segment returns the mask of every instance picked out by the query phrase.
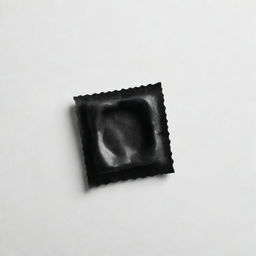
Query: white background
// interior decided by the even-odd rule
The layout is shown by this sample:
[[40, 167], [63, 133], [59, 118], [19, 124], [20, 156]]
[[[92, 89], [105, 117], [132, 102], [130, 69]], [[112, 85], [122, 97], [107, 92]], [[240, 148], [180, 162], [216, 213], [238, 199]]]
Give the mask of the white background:
[[[255, 0], [194, 0], [161, 0], [155, 1], [143, 0], [37, 0], [0, 0], [0, 256], [7, 256], [143, 256], [220, 256], [224, 255], [241, 256], [256, 256], [256, 199], [256, 159], [255, 115], [256, 103], [256, 5]], [[83, 169], [80, 146], [71, 108], [74, 104], [72, 96], [154, 83], [159, 81], [163, 82], [176, 173], [163, 178], [155, 177], [116, 183], [86, 191], [82, 175]]]

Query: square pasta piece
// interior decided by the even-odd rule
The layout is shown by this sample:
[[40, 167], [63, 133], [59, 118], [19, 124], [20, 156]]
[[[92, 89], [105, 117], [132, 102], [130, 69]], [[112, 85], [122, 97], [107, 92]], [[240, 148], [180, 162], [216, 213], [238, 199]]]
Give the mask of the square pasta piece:
[[141, 177], [150, 176], [174, 172], [172, 156], [162, 90], [161, 83], [144, 86], [97, 94], [73, 97], [75, 100], [84, 155], [89, 185], [93, 186], [121, 180], [134, 179]]

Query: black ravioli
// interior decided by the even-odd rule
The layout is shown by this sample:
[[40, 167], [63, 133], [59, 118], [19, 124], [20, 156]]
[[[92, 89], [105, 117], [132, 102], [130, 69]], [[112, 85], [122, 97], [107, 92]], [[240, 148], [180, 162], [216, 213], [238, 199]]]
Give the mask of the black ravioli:
[[166, 117], [163, 97], [161, 83], [156, 84], [97, 94], [74, 97], [76, 104], [77, 111], [85, 161], [87, 172], [89, 185], [93, 186], [126, 179], [142, 177], [174, 172], [173, 167], [173, 163]]

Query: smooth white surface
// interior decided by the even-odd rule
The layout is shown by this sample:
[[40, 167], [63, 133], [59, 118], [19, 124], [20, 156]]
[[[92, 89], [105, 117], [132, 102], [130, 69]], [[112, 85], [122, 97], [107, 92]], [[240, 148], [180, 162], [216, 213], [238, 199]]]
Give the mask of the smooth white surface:
[[[0, 212], [0, 256], [71, 256], [118, 256], [122, 255], [133, 256], [185, 256], [256, 255], [256, 207], [255, 194], [256, 166], [255, 162], [256, 142], [255, 132], [256, 82], [256, 2], [252, 0], [218, 0], [214, 1], [164, 0], [156, 1], [42, 0], [0, 0]], [[125, 88], [159, 81], [163, 82], [176, 173], [164, 178], [156, 177], [118, 183], [85, 191], [82, 176], [81, 155], [70, 109], [75, 95]]]

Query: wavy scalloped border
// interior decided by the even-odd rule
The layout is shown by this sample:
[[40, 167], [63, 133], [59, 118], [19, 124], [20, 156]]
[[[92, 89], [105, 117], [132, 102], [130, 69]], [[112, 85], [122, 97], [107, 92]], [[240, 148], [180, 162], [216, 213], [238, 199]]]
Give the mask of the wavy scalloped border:
[[157, 82], [159, 83], [145, 85], [141, 85], [136, 87], [124, 88], [123, 88], [119, 90], [109, 91], [97, 93], [89, 94], [75, 96], [72, 98], [76, 101], [75, 102], [79, 104], [80, 102], [88, 99], [99, 99], [99, 100], [109, 96], [111, 97], [116, 96], [122, 95], [127, 96], [131, 96], [134, 94], [134, 90], [139, 91], [145, 91], [145, 89], [155, 87], [160, 85], [161, 89], [161, 82]]
[[161, 93], [161, 97], [162, 99], [160, 107], [161, 107], [160, 113], [163, 113], [163, 115], [161, 115], [161, 123], [164, 127], [164, 130], [165, 128], [167, 135], [166, 133], [167, 142], [165, 143], [165, 147], [168, 147], [169, 156], [168, 158], [170, 162], [169, 163], [169, 164], [171, 167], [173, 174], [174, 172], [174, 170], [173, 165], [174, 161], [172, 157], [171, 144], [169, 128], [167, 116], [165, 103], [165, 99], [162, 86], [160, 82]]

